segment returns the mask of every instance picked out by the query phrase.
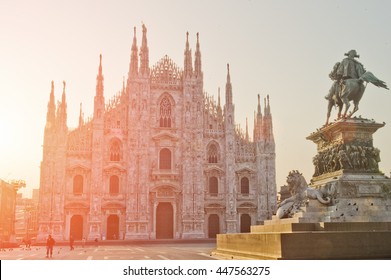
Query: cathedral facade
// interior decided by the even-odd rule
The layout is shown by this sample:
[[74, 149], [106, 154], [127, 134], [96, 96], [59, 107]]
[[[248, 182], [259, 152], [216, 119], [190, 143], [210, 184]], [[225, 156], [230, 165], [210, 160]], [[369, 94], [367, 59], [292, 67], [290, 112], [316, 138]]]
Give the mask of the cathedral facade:
[[43, 158], [41, 163], [39, 225], [37, 240], [45, 240], [50, 233], [57, 240], [68, 240], [71, 235], [76, 239], [98, 240], [123, 239], [184, 239], [213, 238], [219, 233], [249, 232], [250, 225], [260, 224], [276, 211], [275, 148], [269, 99], [265, 99], [263, 113], [259, 96], [254, 115], [254, 131], [250, 140], [248, 126], [243, 132], [235, 123], [235, 111], [229, 66], [227, 65], [224, 107], [220, 101], [220, 91], [217, 101], [204, 92], [200, 45], [198, 34], [193, 64], [192, 54], [187, 34], [184, 53], [183, 70], [166, 55], [153, 66], [149, 66], [149, 50], [147, 42], [147, 30], [143, 24], [141, 45], [139, 50], [135, 31], [131, 51], [129, 73], [120, 93], [105, 102], [103, 69], [101, 55], [98, 71], [93, 116], [85, 122], [81, 108], [78, 128], [72, 130], [68, 129], [65, 81], [61, 101], [55, 104], [53, 81], [49, 99], [43, 146]]

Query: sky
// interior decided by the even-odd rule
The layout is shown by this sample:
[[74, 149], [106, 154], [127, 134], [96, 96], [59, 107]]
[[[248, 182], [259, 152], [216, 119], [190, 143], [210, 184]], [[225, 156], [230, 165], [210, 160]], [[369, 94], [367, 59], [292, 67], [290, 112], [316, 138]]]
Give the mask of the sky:
[[[324, 98], [332, 83], [328, 75], [335, 63], [342, 60], [349, 50], [356, 49], [365, 68], [390, 85], [391, 81], [391, 1], [339, 1], [335, 0], [321, 1], [314, 0], [302, 1], [256, 1], [208, 0], [188, 1], [172, 0], [158, 1], [144, 0], [140, 1], [124, 0], [110, 1], [94, 0], [42, 1], [0, 0], [0, 178], [4, 180], [21, 179], [26, 181], [26, 192], [39, 187], [40, 165], [42, 158], [42, 143], [51, 83], [54, 82], [56, 100], [61, 100], [62, 82], [66, 80], [66, 92], [69, 129], [78, 125], [80, 103], [82, 103], [85, 118], [92, 116], [93, 103], [100, 53], [103, 57], [104, 91], [106, 102], [121, 89], [123, 78], [128, 74], [133, 28], [137, 27], [137, 39], [140, 46], [142, 23], [147, 26], [150, 66], [154, 65], [166, 54], [183, 69], [186, 32], [189, 32], [189, 43], [194, 53], [196, 42], [196, 33], [199, 32], [205, 91], [216, 98], [219, 86], [223, 98], [226, 79], [226, 64], [230, 63], [230, 69], [236, 122], [244, 129], [247, 117], [251, 132], [258, 93], [262, 99], [269, 95], [276, 146], [276, 186], [284, 185], [289, 170], [300, 170], [309, 182], [314, 171], [312, 159], [316, 152], [316, 145], [305, 138], [325, 124], [327, 103]], [[374, 134], [374, 146], [381, 150], [380, 170], [389, 176], [391, 169], [391, 134], [390, 91], [368, 85], [356, 115], [387, 124]], [[332, 118], [336, 118], [336, 111], [332, 110]]]

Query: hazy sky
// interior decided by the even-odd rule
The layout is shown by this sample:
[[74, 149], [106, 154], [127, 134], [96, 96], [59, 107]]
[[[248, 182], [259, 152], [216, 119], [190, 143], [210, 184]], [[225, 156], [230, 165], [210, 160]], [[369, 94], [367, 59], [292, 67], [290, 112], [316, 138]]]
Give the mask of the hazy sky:
[[[365, 68], [391, 85], [391, 1], [277, 1], [213, 1], [209, 0], [187, 1], [81, 1], [30, 1], [0, 0], [0, 179], [25, 179], [29, 189], [39, 187], [39, 167], [42, 156], [42, 143], [51, 83], [54, 80], [56, 100], [61, 100], [62, 80], [67, 82], [68, 127], [77, 127], [80, 102], [86, 118], [91, 116], [100, 54], [102, 54], [106, 101], [121, 89], [123, 78], [128, 73], [133, 27], [137, 26], [137, 40], [141, 44], [141, 24], [146, 23], [151, 67], [166, 54], [183, 69], [183, 55], [187, 30], [191, 48], [195, 51], [196, 33], [199, 32], [204, 76], [204, 90], [216, 98], [219, 86], [223, 97], [226, 79], [226, 64], [230, 62], [230, 68], [237, 122], [244, 128], [248, 116], [251, 131], [258, 93], [263, 98], [269, 93], [276, 144], [277, 186], [284, 185], [287, 173], [294, 168], [300, 170], [309, 182], [313, 173], [312, 157], [316, 154], [315, 144], [304, 138], [324, 124], [326, 115], [326, 102], [324, 98], [332, 84], [328, 76], [334, 63], [341, 60], [350, 49], [356, 49]], [[381, 150], [380, 169], [388, 175], [391, 170], [391, 133], [390, 92], [369, 84], [356, 114], [380, 122], [387, 122], [374, 136], [374, 146]]]

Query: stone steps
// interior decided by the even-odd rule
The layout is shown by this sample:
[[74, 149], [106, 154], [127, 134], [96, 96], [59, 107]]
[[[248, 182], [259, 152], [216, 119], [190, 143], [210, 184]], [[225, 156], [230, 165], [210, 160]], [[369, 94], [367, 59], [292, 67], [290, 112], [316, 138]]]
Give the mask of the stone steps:
[[276, 232], [282, 233], [283, 232], [290, 232], [313, 231], [391, 231], [391, 222], [382, 222], [369, 221], [365, 222], [329, 222], [307, 223], [286, 223], [263, 225], [259, 225], [251, 226], [251, 233]]
[[312, 232], [272, 233], [229, 234], [221, 234], [217, 235], [217, 248], [211, 253], [217, 255], [222, 255], [227, 258], [269, 259], [306, 260], [359, 259], [387, 259], [391, 258], [391, 231], [362, 231], [358, 232], [354, 231], [347, 232], [321, 231], [315, 231]]

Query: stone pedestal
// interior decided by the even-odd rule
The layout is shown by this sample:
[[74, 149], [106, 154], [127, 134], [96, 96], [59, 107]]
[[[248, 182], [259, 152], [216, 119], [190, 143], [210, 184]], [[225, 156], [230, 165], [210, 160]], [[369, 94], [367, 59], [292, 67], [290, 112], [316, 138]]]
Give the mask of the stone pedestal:
[[277, 219], [274, 215], [271, 220], [265, 221], [264, 225], [252, 226], [250, 234], [221, 234], [217, 236], [217, 248], [213, 253], [230, 258], [271, 259], [368, 259], [391, 258], [391, 180], [381, 173], [378, 166], [380, 159], [380, 151], [373, 146], [373, 134], [384, 125], [371, 120], [358, 118], [336, 121], [318, 130], [306, 138], [317, 144], [317, 153], [314, 158], [315, 171], [310, 186], [314, 188], [332, 190], [332, 203], [326, 206], [315, 200], [311, 200], [289, 219]]
[[252, 226], [251, 233], [245, 234], [221, 234], [217, 236], [217, 247], [212, 254], [229, 259], [293, 259], [305, 260], [314, 259], [389, 259], [391, 256], [391, 223], [380, 222], [340, 223], [303, 223], [286, 219], [291, 221], [280, 220], [281, 223], [276, 222], [260, 226]]
[[376, 123], [375, 121], [361, 118], [353, 118], [355, 119], [340, 120], [327, 126], [323, 127], [306, 138], [312, 141], [317, 145], [317, 153], [313, 159], [315, 169], [313, 177], [314, 184], [318, 181], [323, 181], [341, 174], [380, 174], [378, 166], [378, 162], [380, 162], [380, 151], [373, 146], [373, 135], [377, 130], [385, 125], [384, 123]]
[[336, 191], [334, 199], [332, 204], [333, 208], [330, 214], [330, 222], [391, 222], [391, 180], [385, 176], [380, 171], [378, 165], [380, 161], [380, 150], [373, 146], [373, 135], [377, 130], [385, 125], [384, 123], [376, 123], [375, 121], [361, 118], [351, 118], [353, 119], [340, 120], [322, 128], [311, 134], [307, 139], [313, 141], [317, 146], [317, 153], [314, 157], [314, 175], [311, 181], [311, 187], [320, 188], [332, 185]]

